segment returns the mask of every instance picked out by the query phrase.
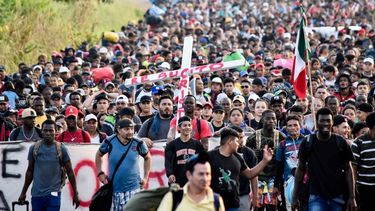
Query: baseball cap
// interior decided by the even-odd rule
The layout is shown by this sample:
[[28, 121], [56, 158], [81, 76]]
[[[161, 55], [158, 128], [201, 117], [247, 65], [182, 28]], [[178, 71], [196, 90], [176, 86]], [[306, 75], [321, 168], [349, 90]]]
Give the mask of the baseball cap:
[[58, 114], [59, 113], [58, 109], [54, 106], [52, 106], [46, 109], [46, 113], [54, 113]]
[[115, 103], [122, 102], [129, 103], [129, 101], [128, 97], [124, 95], [121, 95], [117, 97], [115, 101]]
[[26, 108], [28, 109], [24, 109], [22, 112], [22, 118], [35, 117], [36, 117], [36, 113], [34, 109], [30, 108]]
[[341, 115], [336, 115], [333, 120], [333, 126], [337, 126], [345, 122], [347, 122], [347, 120], [345, 116]]
[[216, 105], [215, 107], [214, 105], [213, 112], [219, 111], [223, 111], [224, 113], [224, 107], [220, 105]]
[[113, 82], [107, 82], [106, 84], [105, 82], [104, 88], [108, 88], [107, 87], [112, 85], [114, 88], [115, 86]]
[[196, 106], [198, 106], [202, 108], [203, 108], [203, 105], [201, 101], [197, 100], [196, 102]]
[[207, 101], [203, 104], [203, 107], [208, 106], [212, 109], [213, 107], [211, 103]]
[[2, 72], [6, 70], [6, 68], [2, 65], [0, 65], [0, 71]]
[[264, 86], [263, 83], [263, 81], [261, 79], [257, 78], [255, 78], [252, 83], [252, 85], [259, 85]]
[[96, 101], [97, 102], [103, 99], [107, 100], [108, 102], [109, 100], [107, 94], [103, 94], [105, 93], [101, 94], [98, 95], [98, 97], [97, 95], [95, 99]]
[[7, 96], [5, 95], [0, 95], [0, 103], [7, 103], [9, 100]]
[[121, 120], [116, 123], [116, 128], [121, 129], [127, 127], [134, 127], [134, 124], [132, 120], [126, 118], [122, 120]]
[[93, 119], [96, 121], [97, 121], [97, 117], [93, 114], [90, 114], [86, 116], [84, 120], [86, 122]]
[[239, 95], [236, 95], [233, 99], [233, 104], [235, 101], [239, 101], [244, 104], [245, 104], [245, 100], [243, 96]]
[[243, 70], [245, 71], [241, 71], [240, 73], [240, 77], [248, 76], [249, 75], [247, 71]]
[[63, 66], [61, 68], [60, 66], [59, 73], [67, 73], [71, 71], [67, 68], [68, 67]]
[[170, 70], [171, 68], [170, 64], [167, 62], [162, 62], [159, 66], [160, 68], [164, 68], [165, 69]]
[[223, 84], [222, 79], [220, 77], [216, 77], [212, 79], [211, 83], [216, 83]]
[[257, 94], [253, 93], [251, 93], [248, 99], [248, 101], [252, 100], [255, 101], [259, 99], [260, 98]]
[[140, 100], [141, 103], [144, 102], [148, 101], [149, 102], [153, 101], [152, 100], [152, 98], [150, 96], [146, 95], [145, 95], [141, 97]]
[[271, 105], [277, 102], [279, 102], [285, 104], [285, 101], [282, 97], [278, 96], [273, 96], [271, 99], [270, 103]]
[[367, 63], [365, 62], [371, 63], [371, 65], [374, 65], [374, 59], [372, 57], [368, 57], [364, 59], [363, 63]]
[[256, 64], [255, 68], [257, 69], [260, 68], [264, 68], [265, 67], [263, 63], [260, 63]]
[[79, 112], [77, 108], [74, 106], [70, 106], [72, 105], [68, 106], [67, 105], [65, 112], [65, 116], [67, 117], [71, 116], [75, 116], [77, 117]]
[[161, 95], [161, 93], [163, 90], [163, 86], [159, 85], [155, 86], [153, 86], [151, 91], [152, 95]]
[[99, 53], [103, 53], [104, 54], [108, 53], [108, 49], [106, 47], [102, 47], [99, 49]]

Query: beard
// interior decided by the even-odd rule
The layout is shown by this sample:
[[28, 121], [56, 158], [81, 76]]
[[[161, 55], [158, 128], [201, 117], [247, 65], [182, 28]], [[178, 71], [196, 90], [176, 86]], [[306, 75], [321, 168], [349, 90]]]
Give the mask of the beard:
[[168, 113], [161, 112], [161, 117], [166, 118], [170, 118], [172, 114], [168, 114]]

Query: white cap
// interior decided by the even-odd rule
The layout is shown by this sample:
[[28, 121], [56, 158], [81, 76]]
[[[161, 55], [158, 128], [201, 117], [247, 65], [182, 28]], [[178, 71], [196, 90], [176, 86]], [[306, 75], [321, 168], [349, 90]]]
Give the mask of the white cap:
[[118, 102], [122, 102], [129, 103], [129, 101], [128, 97], [124, 95], [121, 95], [117, 97], [115, 102], [117, 103]]
[[248, 99], [248, 101], [253, 100], [255, 101], [259, 99], [260, 98], [257, 94], [253, 93], [251, 93]]
[[369, 62], [370, 63], [373, 65], [374, 65], [374, 59], [372, 57], [368, 57], [364, 59], [363, 63]]
[[102, 47], [99, 49], [99, 53], [107, 54], [108, 53], [108, 49], [106, 47]]
[[162, 68], [169, 70], [171, 69], [170, 66], [171, 65], [167, 62], [162, 62], [159, 67]]
[[213, 78], [211, 82], [214, 83], [218, 83], [223, 84], [222, 79], [220, 77], [217, 77]]
[[84, 120], [86, 122], [93, 119], [96, 121], [97, 121], [97, 117], [93, 114], [90, 114], [86, 116]]
[[67, 68], [68, 67], [63, 66], [61, 68], [60, 66], [59, 73], [67, 73], [71, 71]]

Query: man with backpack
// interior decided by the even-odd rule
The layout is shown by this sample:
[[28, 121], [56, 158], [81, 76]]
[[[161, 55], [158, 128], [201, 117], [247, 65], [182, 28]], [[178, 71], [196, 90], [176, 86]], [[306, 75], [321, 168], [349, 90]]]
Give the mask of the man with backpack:
[[67, 125], [67, 131], [63, 131], [62, 133], [57, 136], [57, 141], [61, 142], [76, 143], [91, 143], [91, 139], [89, 133], [83, 130], [78, 128], [77, 121], [77, 119], [79, 115], [83, 118], [83, 114], [74, 106], [71, 106], [71, 105], [66, 108], [65, 113], [65, 118]]
[[195, 155], [188, 159], [185, 165], [186, 172], [186, 176], [188, 179], [188, 183], [184, 186], [182, 190], [175, 191], [171, 191], [166, 194], [162, 200], [158, 208], [158, 211], [183, 211], [185, 210], [198, 211], [202, 210], [223, 211], [225, 210], [224, 203], [222, 199], [219, 194], [214, 193], [210, 187], [211, 181], [211, 168], [207, 152], [202, 152]]
[[333, 114], [331, 110], [327, 108], [322, 108], [316, 113], [317, 132], [304, 139], [300, 145], [298, 157], [299, 161], [295, 176], [295, 185], [292, 200], [292, 210], [298, 209], [298, 196], [301, 183], [304, 178], [304, 174], [307, 170], [309, 176], [310, 188], [309, 193], [310, 193], [308, 205], [311, 211], [319, 210], [323, 211], [328, 210], [345, 210], [345, 203], [348, 210], [357, 210], [355, 198], [354, 179], [352, 172], [352, 167], [350, 162], [354, 160], [350, 147], [343, 137], [332, 133], [333, 119]]
[[286, 120], [286, 131], [288, 135], [285, 140], [286, 141], [281, 141], [277, 147], [276, 160], [276, 168], [277, 172], [274, 184], [277, 193], [278, 192], [284, 189], [284, 194], [282, 198], [284, 207], [289, 211], [291, 210], [291, 203], [285, 190], [291, 185], [294, 185], [294, 175], [293, 171], [296, 169], [298, 161], [297, 156], [299, 147], [304, 137], [301, 133], [301, 119], [297, 116], [293, 115], [289, 115]]
[[[111, 182], [113, 186], [113, 195], [112, 199], [114, 211], [122, 211], [129, 200], [131, 198], [145, 186], [147, 182], [151, 166], [151, 155], [145, 143], [137, 138], [134, 137], [134, 128], [135, 124], [129, 119], [126, 118], [117, 122], [116, 123], [116, 132], [114, 135], [110, 136], [104, 140], [96, 154], [96, 166], [98, 174], [98, 179], [104, 184]], [[102, 157], [108, 153], [108, 159], [109, 175], [107, 176], [102, 170]], [[139, 156], [142, 156], [144, 160], [143, 178], [141, 179], [139, 168]]]
[[[192, 138], [199, 141], [203, 144], [204, 149], [207, 151], [208, 149], [208, 140], [212, 135], [211, 129], [209, 123], [205, 120], [195, 116], [194, 114], [196, 105], [196, 100], [194, 96], [192, 95], [187, 95], [184, 99], [183, 107], [185, 115], [190, 117], [192, 120], [192, 125], [193, 129], [192, 134]], [[168, 134], [168, 138], [170, 141], [174, 139], [176, 132], [177, 127], [176, 118], [172, 118], [170, 125], [170, 128]]]
[[[258, 161], [262, 160], [262, 153], [263, 149], [266, 145], [275, 151], [277, 146], [281, 141], [285, 140], [285, 135], [277, 130], [276, 131], [277, 117], [275, 111], [268, 109], [270, 110], [265, 110], [262, 114], [262, 119], [263, 125], [261, 129], [257, 130], [252, 134], [248, 137], [246, 145], [250, 148], [253, 149], [257, 157]], [[274, 181], [276, 174], [276, 156], [273, 156], [272, 160], [268, 164], [266, 168], [259, 174], [258, 179], [258, 196], [253, 196], [253, 200], [258, 200], [257, 207], [270, 211], [271, 210], [276, 210], [278, 201], [277, 198], [278, 194], [277, 189], [274, 188]]]
[[56, 211], [60, 210], [61, 202], [61, 190], [65, 183], [66, 175], [67, 175], [73, 191], [73, 204], [77, 209], [80, 203], [77, 190], [76, 181], [68, 151], [64, 144], [55, 141], [57, 126], [53, 120], [46, 120], [42, 125], [43, 139], [37, 142], [30, 147], [28, 155], [29, 164], [26, 172], [24, 185], [18, 200], [22, 205], [26, 199], [26, 193], [32, 181], [33, 183], [31, 192], [32, 198], [31, 197], [32, 210], [47, 210]]
[[12, 141], [34, 141], [41, 140], [42, 138], [42, 133], [40, 129], [36, 127], [35, 126], [35, 121], [36, 113], [33, 109], [29, 108], [28, 108], [24, 110], [23, 109], [21, 118], [22, 116], [23, 125], [13, 130], [10, 135], [9, 140]]
[[154, 114], [155, 115], [144, 122], [140, 129], [138, 133], [138, 137], [142, 139], [147, 145], [150, 149], [152, 147], [153, 143], [153, 141], [158, 140], [167, 139], [167, 136], [170, 126], [171, 119], [173, 118], [173, 102], [172, 98], [168, 95], [163, 95], [161, 98], [160, 96], [158, 108], [159, 112]]

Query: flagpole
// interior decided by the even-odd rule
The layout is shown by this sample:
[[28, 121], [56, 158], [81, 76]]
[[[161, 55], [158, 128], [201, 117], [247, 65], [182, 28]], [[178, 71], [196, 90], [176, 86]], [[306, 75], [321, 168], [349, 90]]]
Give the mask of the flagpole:
[[309, 58], [308, 55], [308, 51], [306, 48], [305, 54], [305, 58], [307, 58], [306, 63], [306, 71], [308, 72], [309, 76], [309, 86], [311, 98], [312, 99], [311, 106], [311, 111], [314, 125], [314, 129], [316, 129], [317, 128], [315, 114], [316, 114], [315, 109], [313, 103], [314, 98], [312, 85], [312, 81], [310, 67], [310, 62], [308, 58]]

